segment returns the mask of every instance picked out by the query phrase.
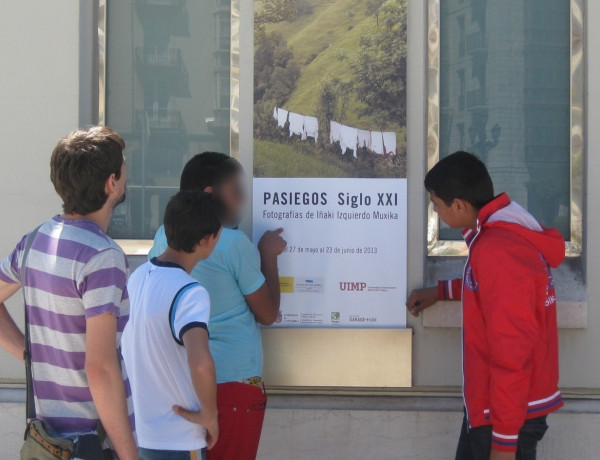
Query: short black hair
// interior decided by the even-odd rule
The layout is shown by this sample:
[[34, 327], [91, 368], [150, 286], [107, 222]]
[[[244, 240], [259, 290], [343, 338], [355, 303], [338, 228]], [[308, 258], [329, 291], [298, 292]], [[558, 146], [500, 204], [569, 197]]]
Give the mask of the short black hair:
[[484, 163], [476, 156], [468, 152], [458, 151], [440, 160], [427, 174], [424, 181], [425, 187], [428, 191], [432, 192], [449, 206], [456, 199], [461, 199], [471, 204], [475, 209], [479, 210], [494, 198], [493, 182]]
[[206, 237], [212, 235], [217, 235], [222, 226], [221, 221], [223, 210], [222, 204], [215, 195], [203, 192], [180, 191], [170, 199], [166, 208], [163, 222], [168, 244], [172, 249], [188, 253], [192, 253], [199, 242]]
[[217, 187], [231, 177], [240, 173], [243, 171], [242, 167], [236, 159], [222, 153], [212, 152], [203, 152], [192, 157], [185, 165], [180, 178], [180, 190], [189, 190], [204, 191], [206, 187]]

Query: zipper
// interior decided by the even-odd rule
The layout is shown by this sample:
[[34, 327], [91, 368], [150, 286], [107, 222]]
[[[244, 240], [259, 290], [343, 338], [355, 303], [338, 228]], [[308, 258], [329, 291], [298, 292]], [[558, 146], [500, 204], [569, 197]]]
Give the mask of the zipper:
[[461, 323], [462, 329], [461, 333], [462, 363], [462, 372], [463, 380], [462, 393], [467, 425], [467, 431], [468, 433], [471, 427], [469, 417], [469, 411], [466, 398], [466, 390], [465, 367], [465, 361], [464, 356], [465, 356], [464, 333], [464, 287], [467, 268], [469, 264], [471, 253], [471, 249], [480, 233], [481, 229], [478, 222], [478, 228], [469, 245], [468, 243], [469, 254], [463, 270], [463, 277], [461, 289], [461, 301], [462, 305], [461, 314]]

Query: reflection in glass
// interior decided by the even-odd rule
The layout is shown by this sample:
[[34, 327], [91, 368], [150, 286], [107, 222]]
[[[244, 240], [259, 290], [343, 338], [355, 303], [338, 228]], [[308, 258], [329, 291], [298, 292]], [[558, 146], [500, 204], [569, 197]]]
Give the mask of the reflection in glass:
[[[488, 166], [497, 192], [504, 191], [534, 214], [543, 225], [557, 227], [566, 239], [570, 238], [570, 6], [570, 0], [505, 0], [496, 2], [484, 0], [441, 0], [440, 5], [440, 121], [439, 140], [440, 158], [458, 150], [466, 150], [477, 154]], [[440, 240], [461, 238], [457, 233], [441, 225], [439, 235]]]
[[196, 153], [208, 150], [229, 153], [230, 119], [230, 2], [221, 0], [194, 1], [178, 0], [109, 0], [107, 5], [106, 62], [106, 123], [121, 134], [127, 143], [126, 156], [128, 176], [127, 201], [117, 208], [109, 230], [112, 237], [123, 239], [151, 239], [162, 222], [162, 217], [167, 200], [178, 190], [180, 173], [185, 162]]

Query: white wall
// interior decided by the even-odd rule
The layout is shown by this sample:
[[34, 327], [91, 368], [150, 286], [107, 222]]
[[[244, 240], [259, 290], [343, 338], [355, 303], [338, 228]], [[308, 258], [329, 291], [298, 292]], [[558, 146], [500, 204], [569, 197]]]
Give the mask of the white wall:
[[[33, 0], [3, 0], [0, 18], [0, 56], [2, 70], [0, 74], [0, 163], [2, 170], [0, 187], [0, 255], [8, 254], [23, 235], [44, 220], [60, 212], [60, 202], [49, 179], [49, 161], [52, 150], [59, 138], [79, 126], [79, 3], [71, 0], [55, 0], [48, 2]], [[0, 351], [0, 379], [22, 378], [23, 364]], [[9, 304], [10, 310], [20, 322], [22, 314], [21, 301], [15, 297]]]

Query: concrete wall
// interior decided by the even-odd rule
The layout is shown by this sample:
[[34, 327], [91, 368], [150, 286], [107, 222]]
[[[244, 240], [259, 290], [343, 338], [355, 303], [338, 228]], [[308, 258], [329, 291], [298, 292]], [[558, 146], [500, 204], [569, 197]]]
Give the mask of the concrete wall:
[[[3, 0], [0, 18], [0, 58], [2, 62], [0, 76], [0, 154], [2, 169], [0, 184], [0, 207], [3, 217], [0, 224], [0, 253], [3, 257], [11, 251], [23, 235], [44, 220], [61, 212], [60, 204], [49, 178], [49, 161], [51, 152], [59, 138], [79, 125], [80, 100], [79, 87], [79, 29], [80, 19], [78, 2], [70, 0], [54, 0], [50, 3], [33, 0]], [[0, 379], [23, 377], [23, 365], [0, 350]], [[16, 296], [9, 303], [10, 312], [22, 323], [22, 301]]]

